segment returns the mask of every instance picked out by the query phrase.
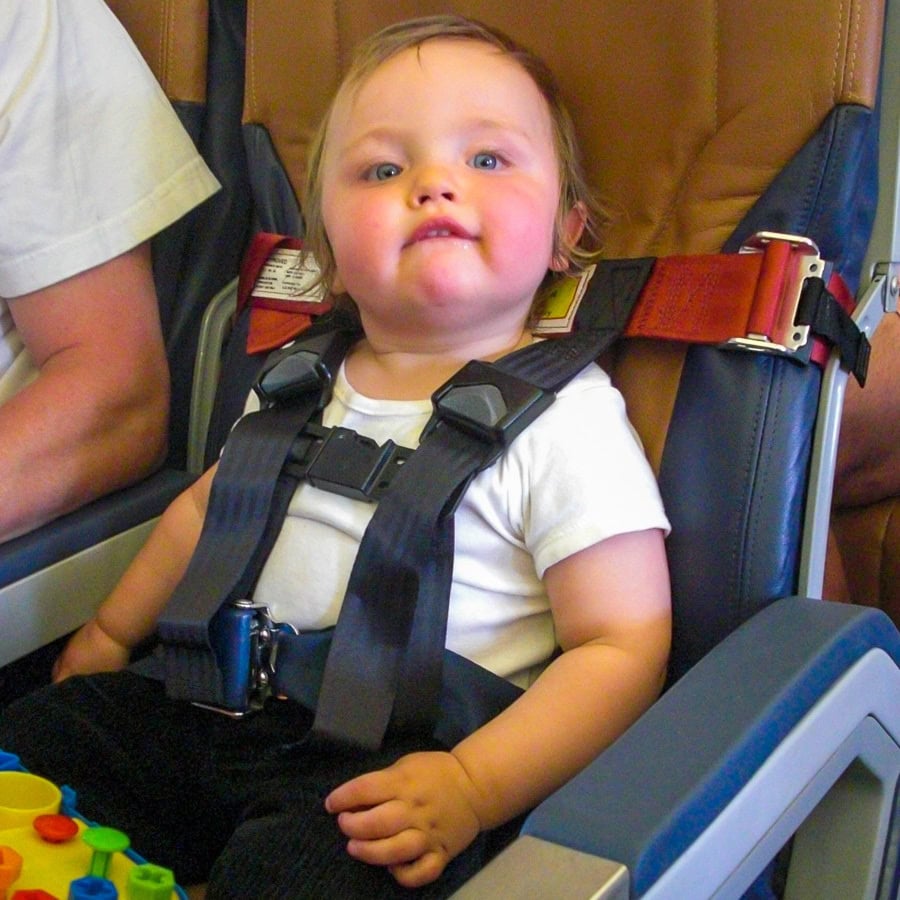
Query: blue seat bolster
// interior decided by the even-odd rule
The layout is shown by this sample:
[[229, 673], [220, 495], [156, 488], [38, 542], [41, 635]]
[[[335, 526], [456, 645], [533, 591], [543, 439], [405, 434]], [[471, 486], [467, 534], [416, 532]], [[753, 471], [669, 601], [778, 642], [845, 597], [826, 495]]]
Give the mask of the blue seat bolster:
[[587, 768], [537, 808], [528, 818], [521, 833], [625, 864], [631, 873], [633, 894], [640, 896], [690, 846], [749, 780], [804, 715], [854, 663], [874, 647], [883, 649], [900, 665], [900, 635], [885, 614], [874, 609], [793, 597], [779, 600], [744, 623], [675, 684], [640, 720]]

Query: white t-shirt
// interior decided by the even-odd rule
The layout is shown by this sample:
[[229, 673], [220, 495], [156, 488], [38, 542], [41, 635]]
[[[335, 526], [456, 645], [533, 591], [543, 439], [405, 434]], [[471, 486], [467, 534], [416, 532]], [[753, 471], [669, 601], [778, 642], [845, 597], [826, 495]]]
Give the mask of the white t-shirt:
[[[514, 441], [498, 462], [474, 478], [456, 513], [454, 569], [450, 600], [447, 647], [525, 687], [552, 656], [557, 644], [548, 600], [541, 579], [548, 566], [615, 534], [657, 528], [669, 530], [655, 478], [625, 414], [624, 400], [600, 368], [592, 365], [560, 391], [555, 402]], [[284, 525], [261, 574], [253, 599], [267, 605], [276, 621], [287, 622], [304, 631], [335, 625], [358, 546], [375, 506], [301, 484], [293, 496]], [[342, 366], [322, 422], [350, 428], [381, 443], [389, 438], [402, 445], [416, 448], [420, 432], [431, 415], [431, 401], [386, 401], [367, 398], [350, 387]]]
[[[120, 255], [156, 234], [216, 191], [219, 183], [207, 168], [136, 47], [102, 0], [4, 0], [0, 27], [0, 298], [13, 298], [57, 282]], [[30, 367], [13, 332], [6, 303], [0, 300], [0, 372], [8, 372], [18, 388]], [[11, 391], [0, 382], [0, 400]]]

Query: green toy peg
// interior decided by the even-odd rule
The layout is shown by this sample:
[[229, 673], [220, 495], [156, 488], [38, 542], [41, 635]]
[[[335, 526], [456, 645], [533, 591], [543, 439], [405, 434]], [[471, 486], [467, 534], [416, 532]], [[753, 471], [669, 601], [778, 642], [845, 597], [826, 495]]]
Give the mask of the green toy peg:
[[88, 870], [87, 875], [106, 879], [112, 853], [125, 851], [130, 845], [130, 841], [127, 835], [120, 831], [108, 827], [94, 826], [85, 830], [82, 837], [85, 842], [93, 851], [91, 862]]
[[169, 900], [175, 888], [174, 874], [170, 869], [148, 863], [134, 867], [130, 873], [127, 888], [127, 894], [128, 900]]

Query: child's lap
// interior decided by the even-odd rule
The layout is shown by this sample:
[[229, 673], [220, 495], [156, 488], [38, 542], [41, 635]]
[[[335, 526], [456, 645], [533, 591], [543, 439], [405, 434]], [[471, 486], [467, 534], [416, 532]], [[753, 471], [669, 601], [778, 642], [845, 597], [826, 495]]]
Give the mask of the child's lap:
[[[413, 749], [437, 749], [436, 745], [417, 740], [397, 743], [379, 754], [356, 754], [308, 745], [309, 713], [290, 703], [272, 701], [264, 711], [239, 721], [166, 698], [161, 684], [129, 672], [71, 679], [28, 696], [8, 708], [0, 718], [0, 748], [19, 754], [26, 768], [76, 789], [79, 810], [90, 819], [125, 830], [136, 850], [153, 861], [172, 868], [182, 883], [206, 880], [215, 860], [208, 897], [408, 896], [386, 872], [353, 862], [343, 849], [345, 841], [322, 802], [331, 788], [356, 774], [384, 766]], [[481, 852], [475, 848], [453, 864], [457, 883], [473, 872]], [[421, 896], [445, 896], [450, 884], [446, 883]]]
[[29, 695], [5, 710], [0, 723], [0, 748], [17, 753], [29, 770], [76, 789], [78, 810], [91, 819], [127, 832], [134, 847], [151, 860], [174, 869], [179, 878], [189, 881], [203, 876], [236, 822], [236, 808], [227, 808], [209, 777], [216, 746], [214, 722], [205, 723], [188, 704], [168, 702], [160, 684], [128, 673], [73, 678]]
[[271, 807], [264, 812], [259, 807], [238, 827], [227, 849], [215, 863], [206, 894], [207, 900], [242, 900], [246, 897], [300, 900], [320, 900], [325, 897], [360, 898], [367, 900], [436, 900], [447, 897], [477, 872], [485, 860], [483, 839], [455, 858], [438, 882], [413, 892], [399, 886], [386, 869], [366, 865], [351, 859], [344, 848], [346, 841], [319, 803], [309, 807], [297, 806], [290, 797], [279, 807]]

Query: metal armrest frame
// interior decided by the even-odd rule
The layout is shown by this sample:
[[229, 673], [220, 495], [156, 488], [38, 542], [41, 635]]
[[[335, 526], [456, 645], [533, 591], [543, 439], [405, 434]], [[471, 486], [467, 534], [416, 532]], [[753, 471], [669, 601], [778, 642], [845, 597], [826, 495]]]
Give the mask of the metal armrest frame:
[[221, 356], [237, 306], [238, 279], [234, 279], [211, 300], [204, 313], [199, 336], [193, 376], [188, 435], [187, 470], [199, 475], [203, 470], [207, 435], [216, 395], [221, 368]]

